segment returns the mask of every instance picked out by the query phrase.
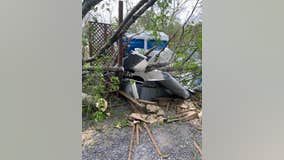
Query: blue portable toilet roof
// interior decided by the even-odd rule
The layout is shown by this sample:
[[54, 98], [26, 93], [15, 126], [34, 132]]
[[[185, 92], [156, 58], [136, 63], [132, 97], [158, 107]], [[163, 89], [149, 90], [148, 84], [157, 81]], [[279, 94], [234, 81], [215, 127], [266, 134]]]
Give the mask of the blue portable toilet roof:
[[[145, 32], [131, 33], [127, 33], [124, 35], [128, 38], [137, 39], [141, 39], [146, 40], [144, 39], [150, 40], [156, 38], [153, 36], [153, 32], [151, 31], [143, 31]], [[169, 36], [163, 32], [158, 32], [158, 38], [162, 40], [163, 41], [169, 41]]]
[[126, 51], [126, 55], [127, 54], [132, 51], [136, 49], [135, 48], [145, 49], [149, 49], [153, 47], [155, 45], [157, 45], [157, 48], [154, 50], [161, 50], [165, 45], [166, 47], [168, 40], [169, 42], [169, 36], [167, 35], [163, 32], [158, 32], [158, 38], [161, 40], [159, 41], [154, 40], [155, 38], [152, 33], [151, 31], [143, 31], [145, 32], [131, 33], [125, 33], [126, 39], [123, 40], [123, 44], [125, 45], [127, 44], [129, 39], [131, 39], [128, 47]]

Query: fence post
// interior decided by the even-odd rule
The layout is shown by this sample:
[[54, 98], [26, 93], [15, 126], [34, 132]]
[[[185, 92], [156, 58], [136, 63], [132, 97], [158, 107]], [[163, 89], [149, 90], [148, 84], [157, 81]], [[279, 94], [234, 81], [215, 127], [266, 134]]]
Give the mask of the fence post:
[[[122, 41], [122, 37], [123, 36], [119, 37], [118, 42], [118, 66], [121, 67], [122, 67], [122, 59], [124, 54]], [[119, 3], [118, 10], [119, 14], [118, 12], [119, 20], [119, 26], [122, 23], [123, 19], [123, 1], [120, 0]], [[121, 83], [122, 77], [122, 73], [121, 71], [118, 73], [119, 77]]]

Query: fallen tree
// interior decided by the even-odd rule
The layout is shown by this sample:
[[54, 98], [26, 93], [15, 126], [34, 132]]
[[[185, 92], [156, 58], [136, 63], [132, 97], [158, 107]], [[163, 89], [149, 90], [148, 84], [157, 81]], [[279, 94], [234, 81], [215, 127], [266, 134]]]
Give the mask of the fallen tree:
[[[116, 31], [111, 37], [103, 46], [98, 52], [98, 55], [100, 55], [105, 52], [105, 50], [109, 48], [113, 43], [117, 41], [118, 38], [122, 36], [137, 19], [149, 8], [154, 5], [157, 0], [142, 0], [138, 2], [138, 3], [125, 18]], [[93, 61], [96, 59], [96, 55], [92, 57], [85, 60], [83, 60], [83, 62], [88, 63]]]

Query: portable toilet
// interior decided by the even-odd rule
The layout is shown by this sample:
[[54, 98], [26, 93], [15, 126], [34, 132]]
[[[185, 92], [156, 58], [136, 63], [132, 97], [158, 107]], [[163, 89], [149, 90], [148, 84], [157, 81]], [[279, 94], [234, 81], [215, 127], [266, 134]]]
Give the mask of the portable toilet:
[[[127, 33], [126, 32], [125, 37], [123, 40], [123, 46], [128, 45], [128, 47], [126, 51], [126, 55], [132, 51], [136, 49], [134, 48], [144, 49], [144, 51], [148, 51], [147, 50], [152, 48], [155, 44], [157, 47], [155, 50], [159, 51], [160, 50], [167, 45], [167, 44], [169, 40], [169, 36], [167, 35], [163, 32], [158, 32], [157, 41], [153, 35], [153, 32], [147, 31], [143, 31], [145, 32], [135, 33]], [[130, 39], [130, 43], [129, 41]]]

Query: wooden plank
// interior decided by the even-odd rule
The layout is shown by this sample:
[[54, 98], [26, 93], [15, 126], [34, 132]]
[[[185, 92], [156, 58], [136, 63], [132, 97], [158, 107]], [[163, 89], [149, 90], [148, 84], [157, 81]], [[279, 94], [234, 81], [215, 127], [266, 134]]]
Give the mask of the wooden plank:
[[126, 98], [136, 105], [142, 108], [142, 107], [146, 107], [144, 105], [140, 103], [135, 99], [128, 94], [122, 91], [118, 91], [118, 93], [119, 93]]
[[137, 100], [138, 102], [148, 104], [154, 105], [158, 105], [158, 103], [156, 102], [146, 100], [138, 99]]

